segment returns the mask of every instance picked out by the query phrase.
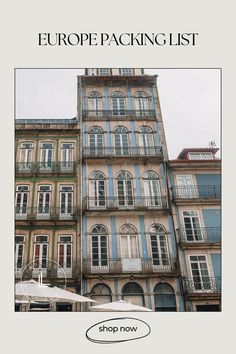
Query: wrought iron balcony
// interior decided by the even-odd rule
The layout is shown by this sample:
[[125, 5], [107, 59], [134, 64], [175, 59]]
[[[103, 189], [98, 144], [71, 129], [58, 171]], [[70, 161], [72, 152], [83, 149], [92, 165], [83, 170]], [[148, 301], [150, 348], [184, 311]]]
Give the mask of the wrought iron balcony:
[[76, 163], [74, 162], [45, 162], [47, 163], [39, 162], [17, 162], [15, 168], [16, 175], [17, 174], [46, 174], [50, 173], [59, 174], [57, 173], [63, 174], [67, 174], [76, 173]]
[[133, 157], [143, 157], [141, 158], [153, 157], [158, 159], [162, 159], [163, 157], [163, 151], [161, 146], [140, 147], [136, 146], [128, 147], [129, 146], [125, 147], [100, 147], [96, 148], [90, 147], [84, 147], [83, 150], [83, 155], [84, 157], [95, 158], [114, 157], [118, 158], [124, 157], [122, 158]]
[[188, 186], [177, 186], [171, 187], [173, 200], [174, 199], [194, 199], [192, 198], [198, 199], [196, 198], [203, 199], [220, 199], [221, 197], [221, 186], [219, 185], [190, 185]]
[[15, 219], [18, 220], [77, 220], [78, 218], [78, 210], [77, 208], [67, 209], [63, 208], [45, 207], [27, 207], [29, 208], [21, 207], [22, 208], [16, 207], [15, 210]]
[[111, 258], [96, 259], [87, 258], [83, 260], [83, 265], [82, 270], [83, 274], [111, 274], [134, 273], [174, 273], [178, 271], [178, 267], [176, 259], [172, 258], [165, 260], [165, 264], [160, 264], [159, 260], [151, 258], [146, 259], [142, 258], [134, 258], [124, 259], [125, 258], [109, 259]]
[[199, 243], [197, 244], [206, 243], [217, 243], [221, 242], [221, 231], [220, 227], [213, 227], [199, 228], [193, 227], [195, 228], [185, 228], [177, 229], [178, 235], [179, 235], [179, 239], [181, 243]]
[[125, 117], [140, 118], [147, 117], [152, 118], [156, 118], [156, 111], [154, 110], [129, 110], [123, 109], [117, 110], [113, 109], [115, 110], [84, 110], [82, 111], [82, 115], [83, 119], [90, 118], [116, 118]]
[[167, 197], [165, 196], [142, 197], [126, 196], [127, 197], [122, 196], [108, 197], [102, 196], [97, 197], [85, 197], [83, 201], [83, 210], [108, 210], [106, 211], [114, 210], [123, 210], [132, 209], [136, 210], [141, 209], [150, 209], [163, 210], [168, 208]]
[[194, 278], [185, 278], [183, 279], [184, 283], [184, 287], [187, 294], [191, 295], [195, 294], [208, 293], [220, 293], [221, 291], [221, 278], [219, 277], [205, 277], [199, 278], [201, 277], [198, 277]]
[[46, 266], [44, 267], [33, 267], [32, 264], [30, 266], [23, 270], [24, 269], [17, 269], [17, 271], [15, 271], [15, 278], [25, 280], [34, 278], [38, 278], [42, 273], [42, 277], [46, 279], [56, 279], [75, 278], [79, 276], [79, 272], [78, 267], [74, 266], [73, 268], [73, 266], [69, 268], [64, 268], [60, 266], [55, 263], [52, 264], [52, 262], [48, 261]]

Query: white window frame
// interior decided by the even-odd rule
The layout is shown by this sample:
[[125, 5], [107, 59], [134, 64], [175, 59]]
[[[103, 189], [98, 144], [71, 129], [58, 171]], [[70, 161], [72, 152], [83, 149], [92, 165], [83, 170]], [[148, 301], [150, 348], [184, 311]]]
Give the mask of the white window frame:
[[[124, 208], [129, 207], [133, 208], [135, 204], [134, 193], [133, 182], [133, 178], [131, 174], [126, 170], [121, 170], [123, 171], [119, 171], [116, 177], [117, 196], [118, 202], [118, 207], [120, 208]], [[122, 199], [124, 200], [124, 204], [120, 204], [119, 187], [119, 183], [117, 182], [122, 182], [123, 187], [122, 185], [123, 194]], [[130, 179], [127, 178], [123, 179], [119, 179], [118, 176], [121, 172], [125, 172], [125, 176], [130, 175]], [[128, 186], [127, 182], [130, 182], [131, 186], [130, 191], [131, 189], [131, 194], [130, 196], [127, 192], [128, 190]], [[132, 203], [129, 203], [129, 200], [130, 202], [132, 198]]]
[[211, 152], [189, 152], [188, 155], [189, 160], [213, 160], [214, 158], [213, 153]]
[[134, 75], [133, 74], [133, 69], [131, 68], [123, 68], [119, 69], [121, 70], [121, 75], [128, 76]]
[[[126, 98], [124, 93], [120, 91], [116, 91], [112, 93], [111, 98], [112, 115], [116, 117], [125, 116], [126, 114]], [[122, 102], [124, 103], [121, 103]]]
[[[104, 234], [94, 233], [91, 232], [90, 235], [90, 242], [91, 266], [92, 270], [96, 272], [100, 272], [107, 271], [109, 268], [109, 240], [108, 233], [103, 232], [105, 233]], [[106, 238], [106, 249], [107, 259], [107, 263], [106, 265], [102, 265], [101, 250], [101, 236], [105, 236]], [[98, 237], [98, 259], [93, 259], [93, 238], [94, 236]], [[93, 265], [93, 261], [97, 261], [98, 263], [98, 265]]]
[[[19, 234], [15, 235], [15, 275], [16, 277], [20, 277], [21, 276], [24, 262], [25, 244], [25, 235], [17, 235]], [[22, 246], [22, 249], [21, 264], [22, 262], [21, 267], [17, 267], [18, 260], [19, 256], [19, 246]], [[17, 242], [16, 243], [16, 238], [18, 237], [23, 237], [23, 241]]]
[[[72, 142], [67, 142], [69, 143], [64, 142], [62, 143], [61, 144], [61, 170], [64, 171], [69, 171], [67, 172], [73, 171], [74, 152], [74, 143]], [[65, 145], [71, 145], [71, 147], [69, 148], [64, 148], [63, 146]], [[64, 155], [65, 153], [65, 157]]]
[[[49, 236], [44, 234], [39, 234], [34, 236], [34, 242], [33, 261], [33, 275], [34, 277], [39, 275], [42, 273], [43, 276], [46, 276], [47, 274], [48, 259], [49, 249]], [[43, 255], [43, 249], [45, 245], [47, 246], [46, 251], [46, 263], [45, 267], [42, 267]], [[39, 262], [39, 267], [37, 267], [35, 266], [36, 258], [36, 248], [39, 244], [40, 248], [39, 246], [39, 257], [38, 264]], [[47, 241], [42, 241], [44, 242], [38, 241], [37, 242], [37, 237], [41, 237], [42, 236], [47, 237]]]
[[[51, 206], [52, 191], [52, 187], [53, 186], [44, 184], [42, 185], [38, 185], [37, 205], [37, 218], [40, 219], [48, 219], [50, 218]], [[39, 205], [40, 193], [43, 193], [43, 201], [42, 206], [43, 212], [41, 212], [39, 211], [40, 207]], [[48, 212], [45, 211], [46, 207], [46, 196], [47, 192], [49, 195]], [[40, 188], [42, 187], [48, 187], [50, 188], [46, 191], [41, 191]]]
[[[162, 225], [158, 225], [157, 223], [157, 226], [159, 226], [163, 228], [163, 232], [161, 233], [157, 232], [159, 231], [154, 232], [152, 231], [152, 227], [154, 227], [154, 225], [150, 226], [148, 233], [149, 235], [149, 241], [151, 253], [152, 262], [152, 266], [154, 271], [158, 271], [163, 270], [163, 271], [168, 270], [168, 272], [171, 268], [171, 262], [170, 253], [169, 244], [167, 236], [167, 233], [165, 229]], [[155, 236], [156, 238], [158, 252], [159, 258], [159, 264], [154, 264], [155, 257], [154, 259], [153, 254], [153, 252], [151, 236]], [[167, 259], [169, 264], [164, 265], [161, 251], [160, 236], [164, 236], [165, 240], [166, 251]]]
[[[64, 185], [60, 185], [60, 196], [59, 200], [60, 210], [60, 219], [66, 218], [66, 219], [74, 217], [72, 215], [74, 211], [74, 205], [73, 207], [74, 199], [74, 185], [66, 185], [62, 184]], [[65, 211], [63, 214], [62, 209], [62, 193], [65, 193]], [[68, 205], [68, 196], [70, 192], [71, 194], [71, 205]], [[71, 189], [67, 191], [63, 191], [63, 188], [69, 188]], [[69, 207], [71, 208], [71, 212], [68, 212]]]
[[[198, 192], [197, 187], [195, 181], [195, 176], [191, 174], [185, 174], [181, 175], [176, 175], [176, 181], [178, 189], [177, 196], [177, 197], [184, 198], [197, 198], [198, 196]], [[188, 184], [180, 184], [179, 182], [180, 178], [184, 178], [186, 181], [187, 177], [190, 177], [191, 179], [191, 184], [187, 183]], [[181, 188], [182, 187], [184, 188]]]
[[[184, 234], [186, 242], [204, 242], [204, 235], [201, 230], [204, 226], [202, 220], [202, 218], [200, 214], [199, 210], [194, 209], [196, 210], [190, 209], [192, 210], [182, 210], [182, 216], [183, 224]], [[193, 232], [193, 240], [187, 240], [187, 235], [185, 223], [185, 217], [187, 217], [191, 218], [191, 229]], [[194, 234], [194, 226], [192, 221], [192, 217], [196, 217], [198, 218], [199, 226], [200, 230], [199, 230], [201, 237], [201, 239], [197, 240]], [[196, 213], [196, 215], [194, 216], [184, 216], [185, 211], [186, 212], [191, 213]]]
[[103, 100], [102, 95], [100, 92], [96, 91], [91, 91], [88, 95], [88, 104], [89, 116], [102, 116], [103, 112], [102, 113], [103, 107]]
[[[100, 127], [94, 126], [90, 128], [89, 135], [89, 140], [88, 144], [90, 148], [90, 155], [93, 156], [99, 156], [103, 155], [104, 147], [104, 132], [102, 128]], [[92, 135], [93, 137], [94, 142], [93, 143], [91, 139]], [[91, 130], [96, 130], [99, 132], [94, 132]]]
[[[66, 276], [70, 277], [72, 276], [73, 260], [73, 239], [72, 235], [59, 235], [58, 238], [58, 267], [57, 274], [59, 278]], [[71, 261], [71, 266], [69, 267], [65, 266], [67, 265], [67, 246], [70, 245], [71, 249], [71, 258], [70, 263]], [[63, 266], [60, 265], [60, 246], [63, 246]], [[63, 242], [62, 238], [64, 237], [66, 237], [71, 240], [67, 242]]]
[[[48, 142], [44, 141], [46, 142], [41, 142], [40, 161], [40, 169], [43, 170], [51, 170], [53, 165], [54, 159], [54, 143], [52, 142]], [[53, 146], [50, 148], [44, 148], [43, 146], [45, 144], [49, 144]], [[52, 151], [51, 156], [51, 160], [49, 160], [49, 151]], [[45, 159], [44, 156], [44, 150], [45, 152]]]
[[[114, 129], [114, 140], [115, 156], [128, 156], [129, 154], [130, 146], [129, 137], [129, 133], [127, 128], [123, 126], [119, 126]], [[118, 129], [123, 131], [120, 132], [116, 132]], [[127, 139], [127, 147], [125, 144]]]
[[[191, 253], [193, 254], [188, 254], [189, 273], [193, 284], [193, 291], [196, 293], [204, 291], [205, 292], [210, 292], [214, 291], [214, 287], [212, 288], [211, 280], [210, 280], [212, 277], [212, 269], [211, 269], [209, 260], [207, 254], [197, 253]], [[199, 264], [202, 261], [191, 261], [191, 257], [205, 257], [205, 262], [207, 266], [208, 276], [209, 277], [210, 289], [205, 289], [203, 284], [202, 284], [201, 284], [201, 289], [195, 289], [194, 279], [192, 271], [192, 267], [191, 264], [197, 262], [198, 264], [198, 272], [199, 272], [200, 276], [199, 276], [201, 280], [200, 281], [200, 282], [203, 283], [202, 276], [201, 270]], [[199, 270], [199, 268], [200, 270], [200, 273]]]
[[[89, 197], [93, 198], [89, 200], [89, 208], [106, 208], [106, 179], [102, 172], [98, 171], [93, 171], [89, 177]], [[104, 188], [103, 190], [104, 194], [102, 195], [99, 194], [100, 189], [98, 189], [102, 187], [99, 186], [100, 182], [103, 182], [103, 186]], [[96, 176], [96, 174], [98, 174], [102, 176], [104, 178], [94, 178], [93, 176], [97, 177]]]
[[[19, 169], [22, 170], [30, 170], [31, 168], [32, 163], [34, 144], [31, 142], [23, 142], [21, 143], [20, 152], [20, 162]], [[24, 145], [31, 145], [31, 147], [29, 147], [25, 148]]]
[[[28, 205], [29, 201], [29, 185], [17, 185], [16, 188], [16, 196], [15, 200], [16, 214], [16, 218], [19, 219], [26, 219], [27, 217]], [[19, 212], [18, 213], [17, 206], [17, 198], [19, 194], [21, 196], [20, 200], [21, 199], [19, 208]], [[27, 191], [20, 191], [18, 190], [22, 187], [27, 187], [28, 189]], [[24, 205], [24, 195], [27, 195], [27, 198], [26, 205]]]
[[[110, 68], [99, 68], [98, 71], [98, 75], [103, 76], [108, 76], [106, 75], [110, 76], [111, 75], [110, 70]], [[102, 72], [103, 71], [105, 72]]]

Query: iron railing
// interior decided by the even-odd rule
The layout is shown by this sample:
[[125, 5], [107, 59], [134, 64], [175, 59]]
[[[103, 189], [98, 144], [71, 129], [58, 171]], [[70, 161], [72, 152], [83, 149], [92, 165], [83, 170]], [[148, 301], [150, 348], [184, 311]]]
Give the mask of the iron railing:
[[209, 243], [221, 242], [221, 231], [220, 227], [209, 227], [199, 228], [193, 227], [195, 228], [183, 228], [177, 229], [177, 230], [179, 237], [180, 242], [185, 243], [193, 243], [191, 242], [198, 243], [202, 243], [207, 242], [205, 243], [211, 242]]
[[85, 274], [96, 274], [105, 273], [109, 274], [134, 273], [168, 273], [177, 272], [179, 268], [178, 267], [177, 260], [174, 258], [166, 259], [165, 264], [160, 264], [159, 260], [151, 258], [146, 259], [142, 258], [134, 258], [126, 259], [116, 258], [109, 259], [111, 258], [96, 259], [87, 258], [83, 260], [82, 272]]
[[50, 264], [50, 260], [46, 266], [46, 267], [42, 268], [38, 268], [31, 266], [25, 269], [17, 269], [17, 271], [15, 271], [15, 278], [25, 280], [34, 278], [38, 278], [41, 273], [43, 278], [52, 279], [63, 279], [74, 278], [79, 277], [80, 273], [78, 267], [76, 266], [69, 268], [63, 268], [55, 264], [54, 265]]
[[140, 118], [147, 117], [152, 118], [156, 118], [156, 111], [154, 110], [129, 110], [123, 109], [117, 110], [113, 109], [115, 110], [83, 110], [82, 113], [82, 117], [83, 119], [91, 117], [92, 118], [103, 118], [101, 117], [110, 118], [129, 117], [135, 117]]
[[140, 147], [136, 146], [128, 147], [129, 146], [125, 147], [98, 147], [94, 148], [90, 147], [84, 147], [83, 150], [83, 156], [86, 157], [94, 158], [113, 157], [142, 157], [144, 158], [149, 157], [153, 157], [161, 159], [163, 158], [163, 151], [161, 146]]
[[127, 197], [121, 196], [109, 197], [101, 196], [96, 197], [85, 197], [83, 201], [83, 210], [113, 210], [136, 209], [134, 210], [143, 209], [168, 209], [167, 197], [165, 196], [142, 197], [126, 196]]
[[51, 207], [26, 207], [28, 208], [23, 207], [19, 208], [20, 207], [15, 207], [15, 219], [18, 220], [77, 220], [79, 216], [79, 213], [77, 208], [70, 208], [70, 209]]
[[219, 293], [221, 290], [221, 278], [219, 277], [206, 277], [207, 276], [200, 278], [201, 277], [191, 278], [185, 278], [183, 279], [184, 285], [185, 290], [187, 294], [206, 293]]
[[188, 186], [177, 186], [171, 187], [173, 200], [174, 199], [179, 199], [177, 198], [186, 199], [190, 198], [211, 199], [219, 199], [221, 196], [221, 186], [219, 185], [190, 185]]
[[76, 173], [76, 169], [77, 165], [75, 162], [49, 162], [45, 163], [41, 162], [17, 162], [15, 166], [15, 172], [18, 174], [37, 173], [41, 173], [45, 174], [50, 173], [56, 173], [67, 174]]

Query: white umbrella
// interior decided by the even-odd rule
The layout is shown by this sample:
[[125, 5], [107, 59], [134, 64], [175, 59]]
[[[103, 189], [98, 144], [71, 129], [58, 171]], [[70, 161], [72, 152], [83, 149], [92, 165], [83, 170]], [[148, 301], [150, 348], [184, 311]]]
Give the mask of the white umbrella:
[[55, 287], [50, 287], [46, 285], [41, 283], [41, 284], [33, 280], [24, 281], [16, 283], [15, 292], [16, 298], [21, 300], [24, 298], [31, 300], [39, 301], [44, 300], [50, 301], [65, 300], [73, 302], [97, 302], [89, 298], [70, 292], [66, 290]]
[[92, 311], [122, 311], [127, 312], [131, 311], [138, 312], [146, 312], [153, 311], [145, 307], [132, 304], [132, 303], [124, 301], [125, 300], [121, 300], [96, 306], [91, 306], [90, 309]]

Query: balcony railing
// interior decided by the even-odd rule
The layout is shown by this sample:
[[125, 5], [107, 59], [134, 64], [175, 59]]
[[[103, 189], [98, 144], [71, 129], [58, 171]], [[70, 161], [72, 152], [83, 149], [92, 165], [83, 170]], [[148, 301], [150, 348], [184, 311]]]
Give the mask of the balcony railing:
[[25, 207], [20, 208], [16, 207], [15, 210], [15, 219], [18, 220], [77, 220], [78, 218], [78, 210], [77, 208], [67, 209], [63, 208], [45, 207], [33, 207], [23, 208]]
[[97, 274], [104, 273], [110, 274], [133, 273], [170, 273], [178, 271], [178, 267], [177, 262], [175, 258], [167, 259], [164, 264], [160, 264], [159, 260], [150, 258], [146, 259], [140, 258], [135, 258], [123, 259], [119, 258], [117, 259], [113, 259], [105, 258], [97, 260], [88, 258], [83, 260], [83, 267], [82, 269], [84, 274]]
[[119, 110], [84, 110], [82, 111], [82, 115], [83, 119], [91, 117], [92, 118], [99, 118], [103, 117], [108, 118], [130, 117], [134, 118], [135, 117], [140, 118], [145, 117], [156, 118], [156, 114], [155, 110], [131, 110], [121, 109]]
[[221, 231], [220, 227], [214, 227], [198, 228], [194, 227], [196, 228], [187, 228], [177, 229], [178, 235], [179, 233], [179, 238], [180, 242], [185, 243], [200, 243], [198, 244], [205, 243], [213, 243], [220, 242], [221, 240]]
[[186, 199], [191, 198], [210, 199], [219, 199], [221, 196], [221, 186], [219, 185], [191, 185], [189, 186], [179, 186], [171, 187], [173, 200], [174, 199], [179, 199], [177, 198]]
[[112, 197], [98, 196], [100, 197], [85, 197], [83, 201], [83, 210], [117, 210], [136, 209], [134, 210], [143, 209], [156, 209], [158, 210], [163, 209], [167, 209], [168, 205], [166, 196], [140, 197], [129, 196], [129, 197], [120, 196]]
[[78, 277], [79, 276], [79, 272], [77, 268], [75, 267], [67, 268], [63, 268], [55, 264], [52, 266], [49, 261], [49, 263], [46, 267], [40, 268], [33, 267], [31, 266], [23, 271], [23, 269], [17, 269], [15, 272], [15, 278], [21, 278], [24, 280], [28, 279], [37, 278], [41, 275], [41, 273], [43, 278], [54, 279], [56, 278], [61, 279]]
[[26, 162], [28, 163], [22, 162], [17, 162], [15, 168], [16, 173], [19, 174], [25, 174], [30, 173], [28, 174], [37, 173], [46, 173], [44, 174], [51, 173], [66, 173], [64, 174], [76, 173], [76, 163], [74, 162], [49, 162], [45, 163], [41, 162]]
[[94, 158], [113, 157], [144, 157], [142, 158], [150, 157], [154, 157], [160, 159], [164, 158], [163, 157], [163, 151], [161, 146], [152, 146], [148, 147], [99, 147], [95, 148], [89, 147], [85, 147], [83, 150], [83, 156], [86, 157]]
[[221, 290], [221, 278], [219, 277], [207, 277], [201, 278], [201, 279], [198, 277], [189, 279], [185, 278], [184, 280], [184, 284], [185, 290], [187, 294], [208, 293], [219, 293]]

